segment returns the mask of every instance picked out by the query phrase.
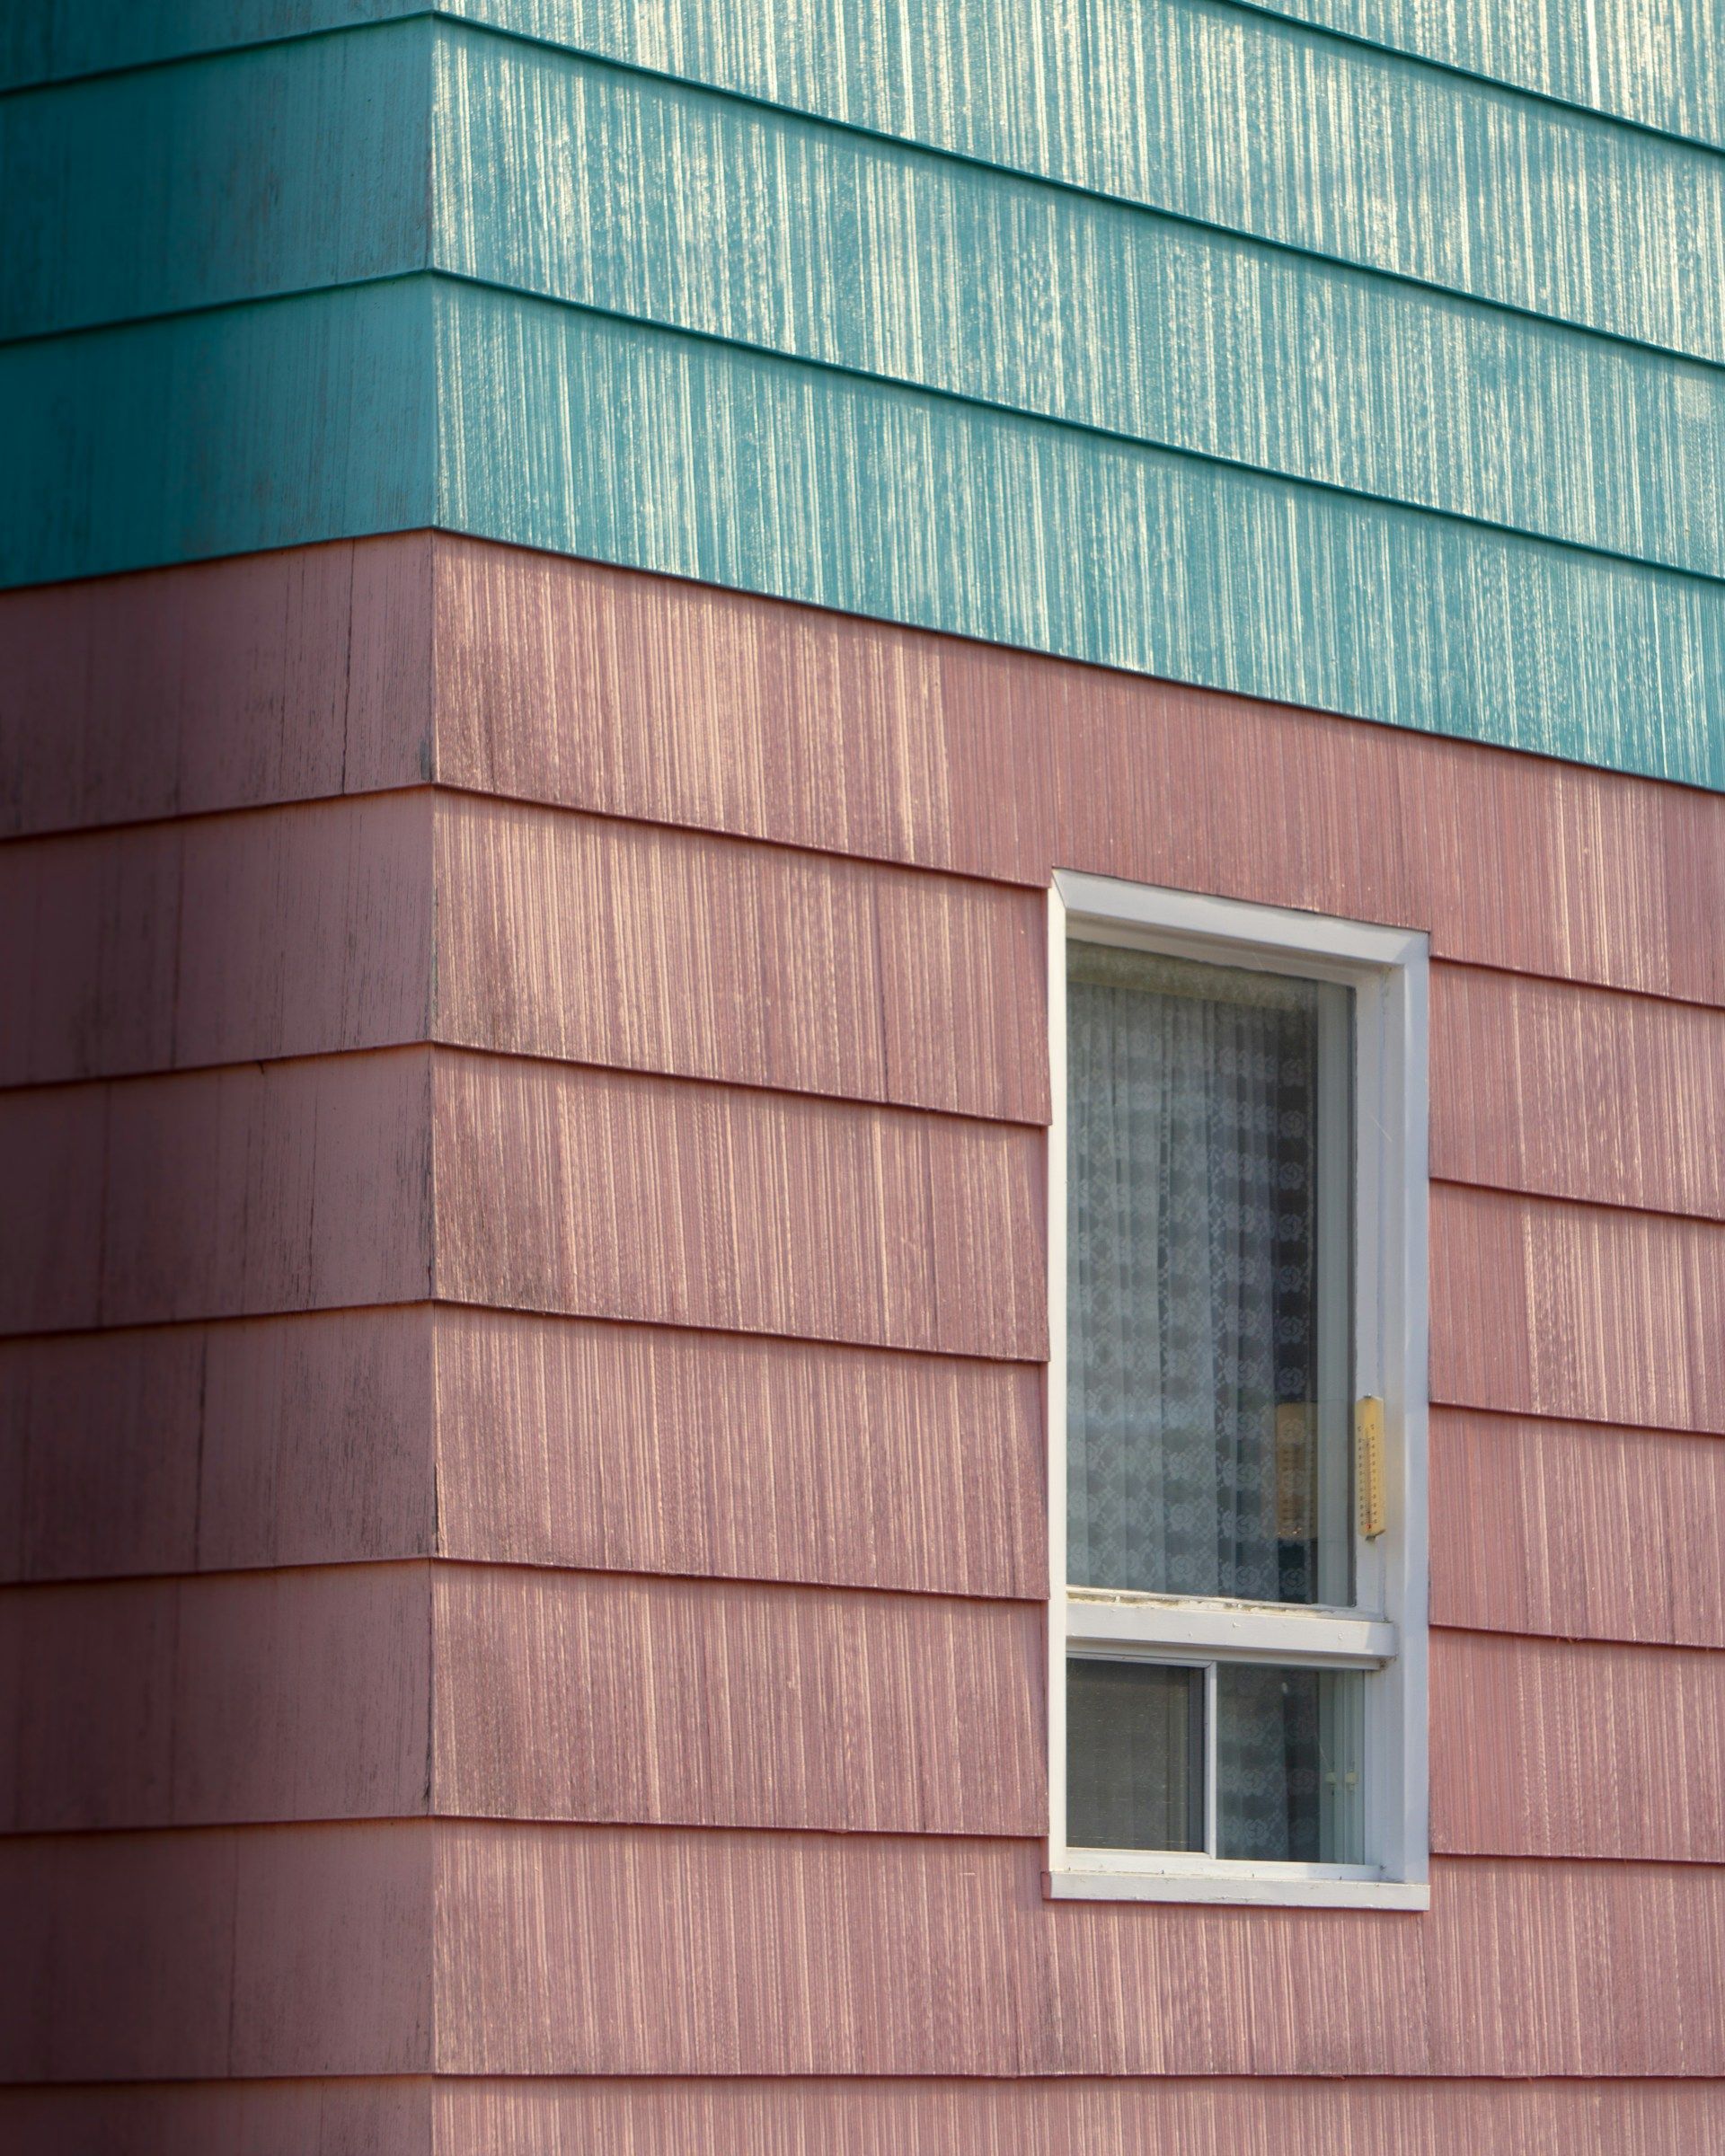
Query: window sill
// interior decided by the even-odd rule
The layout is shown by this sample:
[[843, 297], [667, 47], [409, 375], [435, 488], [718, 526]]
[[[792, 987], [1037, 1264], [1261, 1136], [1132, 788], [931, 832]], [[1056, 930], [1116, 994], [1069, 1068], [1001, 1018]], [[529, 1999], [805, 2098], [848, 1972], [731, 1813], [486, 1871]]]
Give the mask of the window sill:
[[1273, 1876], [1243, 1865], [1225, 1870], [1139, 1871], [1070, 1868], [1043, 1873], [1044, 1896], [1050, 1900], [1178, 1903], [1297, 1908], [1337, 1908], [1418, 1913], [1430, 1908], [1429, 1884], [1371, 1878]]
[[1221, 1597], [1190, 1598], [1067, 1587], [1066, 1631], [1068, 1640], [1228, 1655], [1256, 1661], [1322, 1662], [1379, 1668], [1396, 1657], [1401, 1645], [1394, 1624], [1358, 1612], [1305, 1605], [1252, 1604]]

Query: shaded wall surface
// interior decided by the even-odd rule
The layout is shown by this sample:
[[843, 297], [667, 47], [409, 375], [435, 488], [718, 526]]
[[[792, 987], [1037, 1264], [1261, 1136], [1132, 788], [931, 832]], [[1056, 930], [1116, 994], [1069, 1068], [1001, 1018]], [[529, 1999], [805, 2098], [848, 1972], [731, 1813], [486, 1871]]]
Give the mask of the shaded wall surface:
[[1668, 21], [1633, 0], [1480, 11], [1396, 0], [468, 0], [437, 10], [364, 0], [219, 0], [173, 9], [20, 0], [0, 33], [0, 170], [9, 199], [31, 204], [0, 262], [0, 582], [13, 586], [429, 526], [1718, 789], [1725, 780], [1725, 167], [1713, 9]]
[[[0, 1726], [7, 1747], [0, 2118], [25, 2146], [322, 2152], [1295, 2149], [1659, 2152], [1706, 2146], [1725, 2130], [1725, 800], [1714, 793], [1224, 695], [601, 565], [423, 531], [11, 594], [0, 602], [0, 907], [5, 917], [0, 1139], [15, 1230], [0, 1250]], [[1427, 1916], [1044, 1903], [1045, 891], [1057, 866], [1424, 929], [1432, 936], [1432, 1909]]]

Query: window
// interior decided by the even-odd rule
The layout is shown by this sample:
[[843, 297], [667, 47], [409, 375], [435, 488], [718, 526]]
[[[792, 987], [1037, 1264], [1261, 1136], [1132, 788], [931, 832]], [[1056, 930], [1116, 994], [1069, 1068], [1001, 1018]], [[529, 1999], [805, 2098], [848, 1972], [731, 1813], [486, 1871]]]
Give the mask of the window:
[[1050, 975], [1055, 1117], [1050, 1146], [1050, 1893], [1057, 1897], [1177, 1899], [1412, 1908], [1427, 1906], [1424, 1465], [1426, 1339], [1425, 939], [1420, 935], [1061, 872], [1051, 897]]

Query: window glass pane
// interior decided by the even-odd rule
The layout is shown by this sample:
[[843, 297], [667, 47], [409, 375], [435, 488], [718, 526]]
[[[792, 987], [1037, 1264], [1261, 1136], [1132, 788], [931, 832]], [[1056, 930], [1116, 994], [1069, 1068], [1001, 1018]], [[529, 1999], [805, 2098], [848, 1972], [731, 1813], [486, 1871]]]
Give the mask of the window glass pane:
[[1075, 1657], [1067, 1664], [1068, 1841], [1077, 1847], [1180, 1851], [1204, 1849], [1204, 1671], [1137, 1662]]
[[1352, 991], [1346, 987], [1075, 941], [1068, 949], [1069, 1578], [1077, 1585], [1294, 1603], [1351, 1601]]
[[1364, 1862], [1364, 1676], [1359, 1671], [1327, 1671], [1220, 1663], [1216, 1671], [1217, 1854], [1227, 1859], [1345, 1863]]

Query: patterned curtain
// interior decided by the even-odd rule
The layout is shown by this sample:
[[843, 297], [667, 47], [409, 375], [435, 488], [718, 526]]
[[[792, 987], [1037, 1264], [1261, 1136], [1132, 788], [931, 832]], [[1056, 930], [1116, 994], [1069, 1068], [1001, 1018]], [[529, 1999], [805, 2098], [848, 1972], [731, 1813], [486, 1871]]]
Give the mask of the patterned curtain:
[[1230, 1859], [1358, 1863], [1364, 1861], [1364, 1680], [1359, 1672], [1245, 1666], [1223, 1662], [1217, 1671], [1218, 1854]]
[[1348, 994], [1308, 982], [1076, 942], [1069, 946], [1069, 1577], [1075, 1585], [1302, 1603], [1315, 1599], [1314, 1157], [1319, 995]]

